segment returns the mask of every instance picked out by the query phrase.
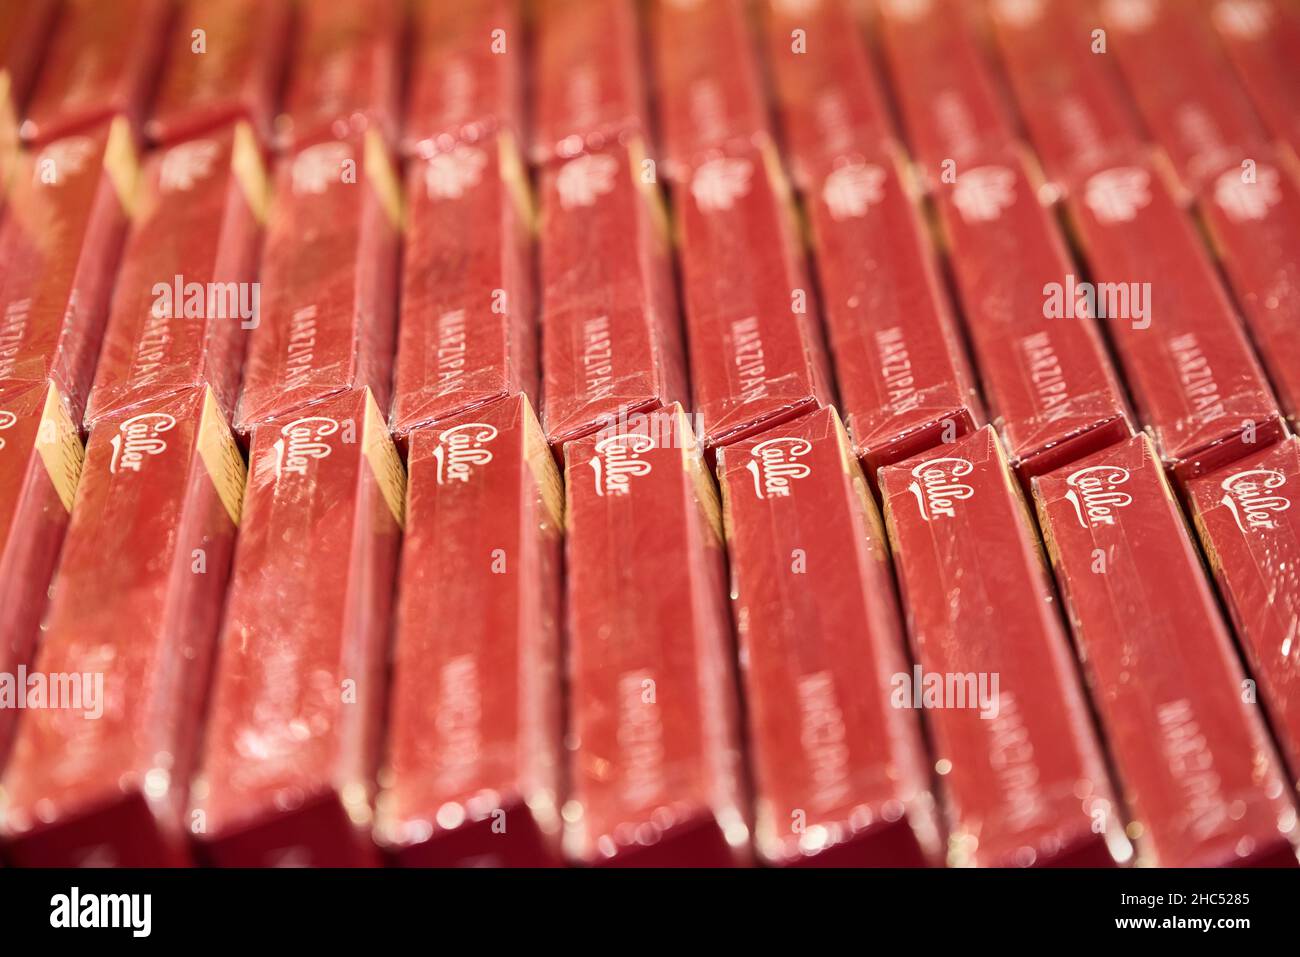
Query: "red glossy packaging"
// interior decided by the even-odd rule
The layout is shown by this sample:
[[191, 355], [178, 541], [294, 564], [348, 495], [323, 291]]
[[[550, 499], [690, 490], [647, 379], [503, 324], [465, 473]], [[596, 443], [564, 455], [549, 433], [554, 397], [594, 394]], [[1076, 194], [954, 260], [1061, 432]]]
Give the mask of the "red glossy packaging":
[[717, 461], [730, 563], [733, 601], [756, 787], [755, 848], [766, 863], [844, 866], [922, 866], [941, 862], [941, 842], [926, 753], [916, 714], [891, 707], [891, 683], [910, 669], [884, 531], [870, 491], [834, 409], [824, 409], [720, 450]]
[[0, 5], [0, 201], [2, 201], [19, 148], [19, 122], [40, 66], [41, 61], [58, 9], [57, 0], [26, 0]]
[[395, 328], [399, 236], [402, 222], [402, 195], [391, 157], [379, 134], [372, 130], [363, 137], [318, 143], [280, 161], [262, 263], [262, 285], [266, 292], [260, 325], [252, 334], [235, 427], [243, 433], [260, 423], [337, 394], [369, 386], [381, 408], [388, 408]]
[[533, 124], [530, 157], [536, 165], [572, 158], [588, 150], [601, 151], [627, 145], [630, 139], [644, 140], [649, 131], [636, 0], [545, 0], [535, 5], [535, 90], [533, 94]]
[[139, 163], [127, 121], [118, 119], [51, 143], [24, 155], [10, 191], [8, 210], [0, 227], [0, 403], [14, 390], [53, 380], [75, 425], [80, 428], [112, 293], [116, 270], [133, 202]]
[[1300, 105], [1295, 94], [1300, 85], [1300, 11], [1283, 0], [1204, 0], [1213, 27], [1228, 56], [1245, 86], [1254, 106], [1277, 141], [1285, 144], [1293, 156], [1300, 155]]
[[401, 0], [361, 0], [344, 4], [334, 0], [299, 0], [282, 112], [275, 122], [279, 149], [294, 153], [321, 141], [352, 139], [375, 129], [387, 145], [395, 141], [401, 95], [400, 63], [406, 4]]
[[717, 495], [695, 438], [679, 406], [639, 417], [628, 426], [571, 442], [565, 447], [570, 776], [569, 798], [564, 807], [566, 856], [579, 863], [648, 866], [726, 865], [748, 861], [750, 832], [746, 818], [734, 676], [734, 654], [727, 612], [722, 534]]
[[407, 230], [404, 244], [393, 405], [389, 425], [400, 440], [411, 430], [521, 392], [537, 395], [537, 354], [530, 227], [531, 215], [528, 181], [513, 134], [504, 132], [474, 143], [462, 143], [428, 157], [414, 156], [407, 162], [406, 185]]
[[292, 0], [186, 0], [168, 38], [161, 81], [144, 132], [155, 143], [169, 144], [207, 133], [211, 129], [236, 120], [248, 121], [262, 142], [270, 142], [293, 16]]
[[193, 828], [207, 860], [222, 866], [339, 866], [375, 864], [377, 852], [370, 835], [375, 776], [380, 758], [390, 614], [402, 524], [405, 475], [372, 394], [363, 389], [343, 393], [308, 410], [257, 425], [252, 434], [249, 480], [213, 686], [202, 770], [193, 787]]
[[411, 435], [406, 521], [395, 621], [396, 636], [386, 763], [377, 804], [376, 838], [404, 865], [538, 866], [559, 864], [562, 792], [561, 539], [563, 528], [563, 489], [557, 467], [526, 397], [517, 395]]
[[117, 0], [111, 4], [98, 0], [64, 0], [52, 41], [41, 64], [40, 77], [20, 128], [22, 138], [36, 146], [66, 136], [119, 114], [128, 118], [133, 129], [138, 128], [156, 73], [173, 6], [172, 0]]
[[1244, 700], [1245, 676], [1181, 512], [1148, 436], [1140, 435], [1033, 481], [1038, 514], [1087, 678], [1132, 821], [1127, 830], [1136, 845], [1136, 864], [1153, 866], [1296, 865], [1296, 810], [1257, 706]]
[[1131, 855], [1044, 560], [1026, 507], [991, 426], [968, 437], [879, 471], [879, 483], [913, 651], [913, 674], [894, 685], [890, 703], [924, 710], [948, 825], [949, 866], [1108, 865]]
[[[6, 392], [0, 399], [0, 674], [15, 675], [19, 666], [29, 666], [36, 643], [40, 618], [46, 607], [49, 585], [66, 531], [83, 460], [82, 442], [55, 385], [36, 383]], [[3, 770], [19, 712], [11, 707], [0, 707], [0, 770]]]
[[245, 473], [243, 461], [211, 390], [199, 387], [102, 421], [92, 433], [35, 661], [28, 676], [29, 705], [34, 674], [49, 685], [45, 706], [24, 711], [0, 790], [0, 825], [11, 861], [25, 866], [169, 866], [189, 863], [186, 792], [197, 755], [204, 698], [240, 512]]
[[520, 0], [474, 0], [468, 3], [453, 3], [442, 0], [421, 0], [412, 7], [410, 64], [403, 131], [403, 153], [430, 155], [454, 148], [458, 144], [476, 144], [502, 133], [520, 137], [523, 107], [522, 85], [524, 45]]
[[1239, 639], [1252, 676], [1259, 684], [1258, 698], [1263, 704], [1284, 757], [1289, 762], [1291, 783], [1300, 781], [1300, 603], [1300, 475], [1300, 439], [1291, 439], [1250, 455], [1227, 468], [1187, 483], [1188, 500], [1196, 528]]
[[686, 376], [666, 217], [658, 187], [644, 176], [646, 154], [640, 140], [632, 139], [628, 144], [550, 164], [542, 170], [539, 182], [541, 218], [539, 245], [541, 301], [543, 397], [542, 420], [548, 440], [555, 446], [607, 425], [623, 414], [646, 412], [685, 398]]
[[260, 325], [262, 314], [257, 271], [267, 199], [267, 179], [261, 152], [250, 126], [240, 123], [154, 153], [146, 160], [131, 229], [124, 251], [85, 417], [87, 427], [125, 410], [187, 388], [210, 385], [223, 411], [233, 410], [249, 331]]

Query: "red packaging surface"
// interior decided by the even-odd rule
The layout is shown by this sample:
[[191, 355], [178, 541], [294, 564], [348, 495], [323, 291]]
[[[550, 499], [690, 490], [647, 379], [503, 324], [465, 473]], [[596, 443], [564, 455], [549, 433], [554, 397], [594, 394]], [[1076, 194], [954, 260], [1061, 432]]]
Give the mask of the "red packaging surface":
[[1103, 865], [1126, 859], [1132, 850], [1127, 843], [1043, 558], [1024, 503], [992, 428], [986, 427], [969, 437], [880, 471], [879, 481], [915, 659], [912, 681], [898, 682], [890, 703], [924, 709], [949, 823], [949, 866]]
[[834, 409], [824, 409], [719, 451], [718, 462], [743, 677], [756, 784], [755, 847], [767, 863], [883, 866], [936, 864], [941, 858], [935, 804], [917, 715], [890, 706], [891, 683], [897, 675], [910, 675], [886, 540], [871, 494]]
[[394, 142], [401, 92], [399, 69], [406, 5], [400, 0], [365, 0], [355, 3], [340, 3], [335, 0], [302, 0], [298, 4], [283, 112], [275, 122], [280, 149], [295, 152], [321, 141], [353, 138], [375, 129], [387, 144]]
[[41, 66], [40, 77], [20, 128], [23, 139], [37, 145], [65, 136], [119, 114], [126, 116], [136, 128], [151, 90], [172, 10], [172, 0], [118, 0], [112, 4], [96, 0], [67, 0], [63, 4], [57, 27]]
[[337, 866], [375, 863], [375, 849], [370, 837], [371, 799], [380, 752], [389, 621], [404, 503], [404, 473], [372, 394], [365, 389], [346, 392], [301, 413], [257, 425], [252, 434], [249, 481], [214, 681], [202, 771], [193, 788], [195, 831], [209, 860], [223, 866]]
[[643, 141], [649, 130], [641, 58], [636, 0], [545, 0], [535, 6], [536, 81], [531, 158], [538, 166], [552, 160], [572, 158], [587, 150], [613, 149], [634, 137]]
[[264, 421], [342, 392], [369, 386], [382, 408], [388, 408], [395, 322], [399, 232], [402, 221], [401, 188], [382, 138], [372, 130], [363, 137], [319, 143], [280, 161], [263, 259], [263, 320], [251, 337], [246, 371], [235, 423], [241, 433]]
[[542, 304], [543, 425], [549, 441], [558, 445], [608, 424], [620, 415], [649, 411], [683, 398], [686, 389], [678, 310], [669, 255], [667, 219], [657, 187], [643, 177], [645, 154], [639, 139], [626, 146], [586, 154], [543, 168], [539, 187], [541, 212], [539, 251]]
[[640, 865], [726, 865], [746, 859], [750, 832], [745, 817], [731, 640], [726, 608], [721, 526], [716, 492], [680, 406], [642, 417], [629, 428], [573, 441], [566, 446], [566, 561], [568, 590], [570, 791], [564, 809], [566, 854], [577, 862]]
[[1269, 386], [1192, 221], [1181, 211], [1158, 166], [1139, 156], [1129, 164], [1108, 168], [1089, 177], [1068, 207], [1090, 264], [1090, 279], [1120, 293], [1119, 301], [1145, 300], [1144, 315], [1113, 315], [1107, 322], [1142, 422], [1150, 429], [1163, 460], [1183, 478], [1211, 470], [1285, 435], [1285, 426]]
[[[0, 399], [0, 674], [15, 675], [19, 666], [30, 666], [40, 619], [46, 605], [49, 585], [64, 537], [83, 460], [83, 449], [76, 429], [54, 384], [34, 384], [6, 392]], [[10, 706], [0, 707], [0, 770], [3, 770], [19, 712]]]
[[11, 189], [7, 214], [0, 226], [0, 402], [14, 389], [53, 379], [75, 424], [80, 427], [110, 300], [138, 170], [134, 145], [126, 120], [119, 119], [53, 142], [24, 156]]
[[695, 412], [703, 416], [706, 445], [712, 447], [725, 444], [817, 408], [831, 399], [828, 372], [813, 291], [797, 236], [787, 181], [771, 144], [714, 155], [689, 169], [673, 186], [680, 233], [682, 281]]
[[1136, 863], [1155, 866], [1296, 865], [1296, 811], [1256, 704], [1244, 702], [1244, 673], [1182, 516], [1148, 436], [1141, 435], [1033, 481], [1038, 513], [1090, 688], [1133, 821], [1127, 829], [1137, 848]]
[[1293, 508], [1300, 494], [1300, 439], [1289, 439], [1245, 458], [1224, 469], [1188, 483], [1187, 489], [1195, 525], [1249, 665], [1284, 757], [1289, 761], [1291, 782], [1300, 781], [1300, 613], [1300, 507]]
[[[36, 658], [28, 678], [28, 701], [0, 789], [0, 826], [15, 864], [51, 866], [162, 866], [188, 863], [186, 794], [198, 742], [203, 702], [240, 511], [245, 465], [210, 389], [194, 389], [101, 422], [92, 435]], [[35, 706], [35, 680], [49, 687], [42, 707]]]
[[561, 737], [560, 578], [563, 490], [557, 468], [526, 397], [518, 396], [481, 408], [436, 428], [416, 430], [410, 440], [406, 530], [396, 612], [396, 640], [386, 763], [377, 809], [376, 837], [408, 865], [543, 865], [560, 863]]
[[248, 332], [261, 323], [260, 288], [256, 279], [268, 185], [261, 154], [250, 126], [240, 123], [152, 154], [144, 166], [142, 187], [116, 285], [85, 419], [88, 426], [141, 403], [154, 401], [170, 393], [206, 384], [211, 386], [223, 411], [234, 408]]
[[168, 144], [206, 133], [210, 129], [235, 120], [247, 120], [264, 143], [270, 140], [294, 8], [289, 0], [188, 0], [183, 6], [168, 40], [163, 74], [145, 131], [153, 142]]
[[3, 199], [19, 146], [19, 121], [38, 70], [58, 8], [57, 0], [28, 0], [20, 3], [8, 3], [0, 7], [0, 201]]
[[428, 157], [414, 157], [408, 162], [406, 180], [407, 232], [403, 252], [398, 340], [391, 427], [399, 437], [416, 428], [522, 391], [536, 396], [537, 360], [528, 184], [514, 136], [505, 132], [474, 144], [464, 143]]
[[459, 143], [474, 144], [504, 132], [519, 137], [522, 124], [522, 74], [523, 36], [519, 0], [480, 0], [470, 3], [426, 2], [413, 5], [411, 31], [411, 56], [403, 131], [403, 152], [430, 155], [454, 148]]
[[1275, 138], [1288, 146], [1292, 154], [1300, 154], [1300, 105], [1295, 94], [1300, 85], [1300, 12], [1283, 0], [1205, 0], [1211, 23], [1229, 58], [1240, 76], [1255, 107]]

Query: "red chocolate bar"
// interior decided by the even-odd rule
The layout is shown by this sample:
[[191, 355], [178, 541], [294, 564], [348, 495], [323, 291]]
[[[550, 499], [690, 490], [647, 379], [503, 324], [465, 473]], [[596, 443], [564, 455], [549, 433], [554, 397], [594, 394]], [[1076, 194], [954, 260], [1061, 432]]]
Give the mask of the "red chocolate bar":
[[401, 187], [383, 139], [373, 129], [363, 137], [319, 143], [282, 160], [277, 169], [275, 201], [268, 226], [262, 269], [265, 298], [262, 321], [252, 336], [235, 425], [241, 433], [264, 421], [343, 392], [369, 386], [382, 408], [388, 408], [396, 306], [399, 231], [402, 223]]
[[429, 429], [416, 430], [410, 438], [407, 520], [395, 617], [396, 639], [386, 767], [377, 804], [376, 836], [404, 865], [544, 865], [560, 863], [561, 737], [560, 578], [563, 490], [559, 473], [526, 397], [517, 395]]
[[564, 807], [566, 855], [577, 862], [647, 866], [727, 865], [747, 860], [750, 832], [745, 813], [732, 646], [726, 608], [721, 526], [716, 492], [680, 406], [667, 410], [639, 417], [632, 425], [568, 443], [565, 448], [571, 765], [569, 799]]
[[925, 752], [916, 715], [890, 707], [891, 683], [910, 672], [885, 535], [875, 505], [834, 408], [821, 410], [719, 451], [717, 460], [729, 550], [734, 605], [756, 783], [755, 847], [766, 863], [859, 866], [925, 865], [940, 862], [940, 839]]
[[1149, 437], [1141, 435], [1033, 481], [1038, 514], [1092, 694], [1133, 822], [1127, 829], [1137, 848], [1136, 863], [1154, 866], [1297, 865], [1295, 809], [1259, 711], [1243, 701], [1244, 673], [1180, 511]]
[[104, 418], [184, 389], [210, 384], [223, 411], [234, 408], [248, 332], [260, 323], [260, 289], [256, 279], [268, 185], [260, 148], [249, 125], [240, 123], [152, 154], [144, 166], [142, 191], [124, 253], [85, 418], [89, 428]]
[[133, 200], [138, 167], [134, 144], [127, 120], [119, 118], [25, 154], [10, 192], [8, 212], [0, 226], [0, 402], [13, 389], [53, 379], [75, 425], [80, 427], [114, 283], [115, 274]]
[[399, 69], [406, 4], [401, 0], [365, 0], [345, 4], [334, 0], [300, 0], [298, 7], [283, 113], [275, 121], [280, 148], [295, 153], [320, 141], [351, 139], [375, 129], [386, 144], [394, 142], [401, 92]]
[[169, 144], [203, 134], [216, 127], [237, 120], [248, 121], [264, 143], [270, 139], [293, 13], [291, 0], [187, 0], [168, 39], [163, 76], [146, 129], [147, 136], [156, 143]]
[[[40, 618], [46, 607], [48, 588], [66, 531], [83, 460], [83, 449], [78, 432], [55, 385], [37, 383], [6, 392], [0, 399], [0, 675], [15, 675], [19, 666], [29, 666], [37, 638]], [[4, 766], [19, 711], [5, 704], [0, 707], [0, 771]]]
[[536, 395], [537, 382], [528, 182], [513, 134], [504, 132], [476, 143], [462, 143], [428, 157], [417, 156], [408, 161], [406, 179], [408, 225], [403, 257], [397, 353], [391, 428], [400, 438], [413, 429], [520, 392]]
[[370, 838], [371, 800], [380, 752], [389, 620], [404, 502], [404, 472], [371, 392], [364, 389], [343, 393], [298, 414], [260, 424], [253, 430], [243, 526], [236, 555], [213, 689], [202, 771], [194, 786], [196, 834], [208, 859], [221, 866], [333, 866], [374, 864], [377, 852]]
[[609, 424], [623, 414], [650, 411], [686, 397], [685, 370], [669, 247], [667, 220], [658, 187], [644, 178], [645, 153], [639, 140], [633, 139], [628, 146], [588, 153], [543, 168], [540, 181], [541, 222], [539, 252], [542, 293], [543, 423], [548, 440], [555, 446]]
[[137, 128], [154, 80], [172, 10], [172, 0], [117, 0], [110, 4], [100, 0], [64, 0], [56, 31], [41, 65], [40, 78], [19, 131], [29, 144], [39, 145], [64, 137], [116, 115], [124, 115]]
[[[1285, 435], [1286, 428], [1270, 388], [1195, 227], [1177, 203], [1159, 167], [1141, 155], [1129, 163], [1094, 173], [1071, 199], [1069, 209], [1087, 258], [1098, 301], [1105, 297], [1109, 327], [1141, 420], [1151, 431], [1164, 462], [1184, 478], [1215, 469]], [[1146, 303], [1140, 314], [1132, 306], [1140, 299]]]
[[916, 663], [909, 680], [895, 682], [891, 704], [925, 710], [949, 823], [949, 866], [1109, 865], [1130, 853], [1042, 555], [1022, 496], [1010, 473], [995, 432], [987, 426], [968, 438], [879, 471], [879, 481]]
[[423, 0], [413, 7], [411, 58], [403, 133], [403, 153], [429, 155], [453, 149], [458, 144], [476, 144], [504, 132], [519, 137], [522, 125], [522, 61], [524, 46], [519, 0], [476, 0], [470, 3]]
[[1295, 94], [1300, 85], [1300, 11], [1283, 0], [1205, 0], [1211, 23], [1257, 110], [1273, 136], [1288, 147], [1293, 155], [1300, 154], [1300, 105]]
[[1227, 468], [1187, 483], [1188, 498], [1197, 531], [1240, 640], [1252, 676], [1259, 684], [1258, 699], [1263, 702], [1282, 752], [1290, 767], [1290, 781], [1300, 781], [1300, 536], [1300, 507], [1294, 507], [1300, 494], [1300, 439], [1293, 438], [1246, 457]]
[[188, 864], [187, 788], [196, 757], [203, 703], [240, 512], [245, 473], [243, 461], [211, 390], [200, 387], [102, 421], [92, 434], [36, 658], [22, 690], [27, 704], [0, 789], [0, 829], [15, 864], [47, 866], [166, 866]]
[[21, 113], [39, 69], [43, 52], [58, 11], [59, 0], [24, 0], [24, 2], [7, 3], [0, 7], [0, 84], [8, 93], [8, 107], [13, 108], [15, 117]]

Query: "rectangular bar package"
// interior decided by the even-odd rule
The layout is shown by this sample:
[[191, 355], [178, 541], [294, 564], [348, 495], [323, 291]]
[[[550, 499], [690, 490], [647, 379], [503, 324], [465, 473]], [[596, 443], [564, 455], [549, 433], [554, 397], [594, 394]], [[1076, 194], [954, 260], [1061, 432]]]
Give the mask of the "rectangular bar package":
[[755, 847], [766, 863], [844, 866], [921, 866], [941, 861], [941, 841], [926, 752], [917, 715], [891, 706], [891, 688], [898, 676], [911, 677], [885, 534], [871, 494], [834, 409], [821, 410], [719, 450], [717, 462], [721, 490], [756, 791]]
[[891, 704], [924, 710], [948, 825], [948, 866], [1099, 866], [1126, 861], [1131, 854], [1044, 560], [1026, 507], [991, 426], [963, 439], [879, 471], [879, 483], [913, 651], [913, 675], [895, 685]]
[[560, 476], [526, 396], [517, 396], [482, 407], [434, 428], [419, 428], [410, 438], [407, 518], [395, 618], [396, 635], [386, 762], [377, 803], [376, 838], [404, 865], [559, 865], [560, 859], [562, 756], [561, 551], [563, 492]]
[[380, 754], [390, 616], [404, 506], [404, 472], [371, 392], [363, 389], [344, 392], [309, 409], [259, 424], [252, 433], [249, 480], [213, 686], [202, 769], [194, 784], [192, 816], [204, 859], [221, 866], [346, 866], [375, 864], [378, 854], [370, 834], [373, 795]]
[[631, 426], [572, 441], [565, 448], [570, 774], [569, 798], [563, 808], [566, 856], [579, 863], [648, 866], [726, 865], [748, 861], [750, 835], [739, 745], [733, 646], [729, 631], [721, 524], [717, 495], [696, 439], [679, 406], [639, 417]]
[[1140, 435], [1033, 481], [1039, 519], [1088, 681], [1132, 820], [1127, 829], [1136, 847], [1136, 864], [1152, 866], [1297, 865], [1295, 805], [1257, 705], [1246, 694], [1245, 675], [1164, 470], [1147, 436]]
[[245, 474], [243, 461], [211, 390], [199, 387], [102, 421], [92, 434], [36, 658], [20, 690], [26, 702], [9, 764], [0, 783], [0, 828], [11, 860], [23, 866], [167, 866], [188, 864], [191, 820], [186, 814], [189, 779], [195, 763], [210, 666], [239, 519]]
[[1246, 88], [1255, 108], [1263, 118], [1271, 134], [1294, 157], [1300, 157], [1300, 105], [1295, 94], [1300, 85], [1300, 11], [1285, 0], [1256, 0], [1246, 3], [1235, 0], [1204, 0], [1209, 12], [1211, 22], [1225, 50]]

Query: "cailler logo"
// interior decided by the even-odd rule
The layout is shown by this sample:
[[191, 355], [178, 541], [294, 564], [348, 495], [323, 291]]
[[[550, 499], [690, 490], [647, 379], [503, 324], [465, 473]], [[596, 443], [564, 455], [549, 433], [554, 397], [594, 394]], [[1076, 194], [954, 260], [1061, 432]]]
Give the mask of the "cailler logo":
[[990, 222], [998, 219], [1004, 210], [1015, 204], [1015, 174], [1008, 168], [992, 166], [974, 168], [958, 176], [952, 195], [953, 202], [966, 222]]
[[629, 493], [631, 478], [650, 474], [652, 464], [639, 457], [655, 447], [655, 441], [648, 436], [632, 434], [610, 436], [595, 444], [595, 454], [588, 463], [594, 472], [595, 490], [598, 496], [624, 496]]
[[489, 424], [468, 423], [445, 430], [439, 435], [438, 444], [433, 453], [436, 464], [436, 478], [439, 486], [455, 482], [468, 483], [474, 468], [488, 465], [493, 459], [492, 452], [485, 447], [499, 435], [498, 430]]
[[295, 158], [291, 169], [293, 194], [323, 194], [330, 184], [342, 181], [343, 164], [352, 158], [352, 151], [346, 143], [322, 143], [304, 150]]
[[[16, 424], [17, 420], [16, 414], [5, 410], [0, 410], [0, 431], [11, 428]], [[0, 450], [3, 450], [5, 446], [5, 440], [0, 436]]]
[[1283, 495], [1275, 492], [1286, 483], [1285, 474], [1276, 470], [1261, 469], [1241, 472], [1222, 480], [1221, 488], [1225, 493], [1221, 501], [1231, 512], [1239, 529], [1244, 532], [1256, 529], [1278, 529], [1275, 514], [1290, 509], [1291, 501]]
[[42, 150], [34, 167], [33, 180], [37, 183], [58, 184], [67, 176], [75, 176], [82, 172], [94, 148], [90, 139], [83, 136], [62, 139], [48, 145]]
[[739, 158], [718, 158], [706, 162], [695, 170], [691, 184], [692, 195], [700, 209], [705, 212], [729, 211], [738, 199], [748, 193], [754, 165], [748, 160]]
[[593, 206], [598, 198], [611, 192], [618, 169], [617, 160], [612, 156], [601, 154], [587, 154], [568, 161], [561, 169], [555, 181], [562, 209]]
[[281, 429], [281, 438], [274, 443], [274, 472], [278, 481], [283, 473], [290, 472], [305, 476], [309, 460], [326, 458], [332, 451], [332, 444], [322, 441], [340, 430], [338, 421], [324, 417], [306, 417], [289, 423]]
[[1043, 13], [1044, 5], [1044, 0], [996, 0], [994, 7], [996, 17], [1004, 22], [1016, 27], [1021, 28], [1030, 26], [1039, 20]]
[[487, 155], [478, 148], [462, 144], [451, 150], [432, 157], [426, 162], [424, 177], [427, 196], [430, 200], [461, 199], [466, 192], [479, 184], [487, 162]]
[[955, 518], [956, 503], [973, 498], [974, 488], [956, 480], [971, 474], [973, 466], [969, 461], [956, 457], [940, 457], [922, 463], [913, 468], [911, 473], [915, 479], [907, 488], [916, 498], [921, 517], [928, 522], [938, 518]]
[[162, 193], [183, 192], [192, 189], [197, 182], [210, 176], [219, 151], [218, 143], [207, 140], [198, 140], [185, 143], [173, 148], [165, 153], [161, 163], [159, 177], [159, 188]]
[[1266, 0], [1222, 0], [1214, 6], [1212, 17], [1216, 27], [1222, 34], [1245, 40], [1259, 39], [1269, 28], [1271, 23], [1271, 11]]
[[1234, 222], [1258, 221], [1266, 218], [1270, 209], [1280, 201], [1279, 176], [1278, 171], [1271, 167], [1261, 166], [1256, 169], [1256, 181], [1251, 183], [1243, 181], [1241, 173], [1237, 169], [1228, 170], [1216, 179], [1214, 193], [1215, 201]]
[[147, 456], [155, 456], [166, 450], [168, 444], [161, 436], [175, 427], [177, 421], [173, 416], [163, 413], [145, 413], [130, 418], [120, 424], [118, 433], [110, 441], [113, 451], [110, 462], [110, 472], [114, 474], [124, 471], [140, 472]]
[[1132, 503], [1132, 496], [1116, 489], [1132, 478], [1128, 470], [1114, 466], [1094, 466], [1077, 471], [1068, 476], [1067, 482], [1071, 487], [1064, 497], [1070, 502], [1082, 527], [1086, 528], [1101, 525], [1115, 526], [1116, 522], [1115, 511]]
[[878, 166], [857, 162], [838, 167], [828, 175], [823, 185], [822, 197], [835, 221], [864, 217], [869, 209], [883, 200], [883, 188], [886, 177], [885, 171]]
[[1102, 15], [1104, 20], [1125, 31], [1134, 32], [1146, 30], [1154, 23], [1158, 10], [1158, 0], [1103, 0]]
[[752, 460], [746, 463], [746, 468], [752, 475], [756, 496], [761, 499], [791, 496], [793, 480], [807, 477], [811, 473], [810, 466], [796, 461], [813, 450], [810, 442], [797, 438], [775, 438], [758, 443], [751, 451]]
[[1085, 189], [1085, 201], [1095, 217], [1103, 224], [1133, 221], [1139, 212], [1150, 203], [1150, 174], [1145, 170], [1134, 167], [1120, 167], [1094, 174], [1087, 182]]

